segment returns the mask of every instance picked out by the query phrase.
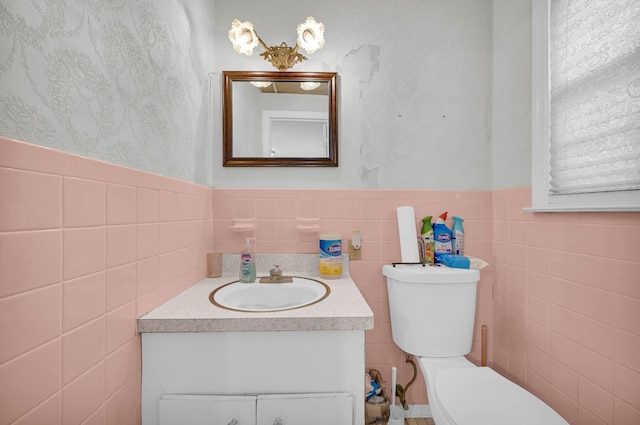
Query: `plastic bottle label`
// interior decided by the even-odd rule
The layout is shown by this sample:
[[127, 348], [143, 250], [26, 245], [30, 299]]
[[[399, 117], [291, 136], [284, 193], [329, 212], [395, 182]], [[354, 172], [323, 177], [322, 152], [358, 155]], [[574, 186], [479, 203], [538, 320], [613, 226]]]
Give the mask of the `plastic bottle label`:
[[342, 272], [342, 262], [341, 255], [342, 257], [341, 240], [320, 239], [319, 270], [321, 277], [336, 278], [341, 276]]

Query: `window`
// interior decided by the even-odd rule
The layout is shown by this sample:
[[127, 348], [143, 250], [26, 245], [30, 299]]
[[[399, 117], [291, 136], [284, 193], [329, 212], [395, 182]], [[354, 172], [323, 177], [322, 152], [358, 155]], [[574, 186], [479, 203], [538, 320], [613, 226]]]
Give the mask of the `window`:
[[587, 2], [582, 0], [533, 0], [533, 135], [533, 174], [532, 179], [533, 211], [640, 211], [640, 2], [636, 0], [608, 0]]

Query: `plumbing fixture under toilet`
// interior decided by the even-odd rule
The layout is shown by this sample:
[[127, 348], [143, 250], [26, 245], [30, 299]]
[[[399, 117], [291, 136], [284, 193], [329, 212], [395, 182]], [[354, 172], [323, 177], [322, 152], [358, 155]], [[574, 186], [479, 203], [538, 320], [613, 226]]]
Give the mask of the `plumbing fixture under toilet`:
[[445, 266], [435, 267], [423, 267], [407, 265], [385, 265], [382, 270], [387, 279], [393, 340], [398, 347], [417, 358], [425, 380], [432, 414], [436, 425], [569, 425], [566, 421], [550, 407], [532, 394], [487, 367], [477, 367], [463, 356], [471, 351], [475, 313], [477, 283], [480, 275], [478, 270], [449, 268]]

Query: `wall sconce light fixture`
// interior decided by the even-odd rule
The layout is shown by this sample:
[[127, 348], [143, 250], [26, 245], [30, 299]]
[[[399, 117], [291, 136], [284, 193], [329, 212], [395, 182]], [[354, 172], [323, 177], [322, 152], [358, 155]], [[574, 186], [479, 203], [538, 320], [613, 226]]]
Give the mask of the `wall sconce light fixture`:
[[264, 42], [257, 34], [251, 22], [249, 21], [242, 22], [237, 19], [233, 20], [231, 28], [228, 33], [228, 36], [233, 45], [235, 51], [240, 54], [252, 55], [254, 47], [261, 44], [265, 51], [259, 55], [281, 71], [285, 71], [308, 58], [297, 51], [300, 46], [310, 55], [324, 46], [324, 24], [316, 22], [313, 17], [308, 17], [305, 21], [297, 26], [297, 41], [295, 47], [290, 47], [284, 42], [277, 46], [267, 46]]

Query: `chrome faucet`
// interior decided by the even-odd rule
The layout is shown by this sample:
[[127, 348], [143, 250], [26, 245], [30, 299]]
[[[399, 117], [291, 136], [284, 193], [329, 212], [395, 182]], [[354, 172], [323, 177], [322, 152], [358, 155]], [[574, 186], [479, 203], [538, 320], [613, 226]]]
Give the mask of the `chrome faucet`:
[[277, 278], [281, 278], [283, 276], [283, 272], [279, 267], [279, 265], [274, 265], [274, 266], [269, 272], [271, 277], [277, 279]]
[[289, 283], [293, 282], [292, 276], [284, 276], [282, 271], [278, 265], [273, 265], [275, 266], [269, 270], [270, 277], [264, 277], [260, 278], [259, 283]]

